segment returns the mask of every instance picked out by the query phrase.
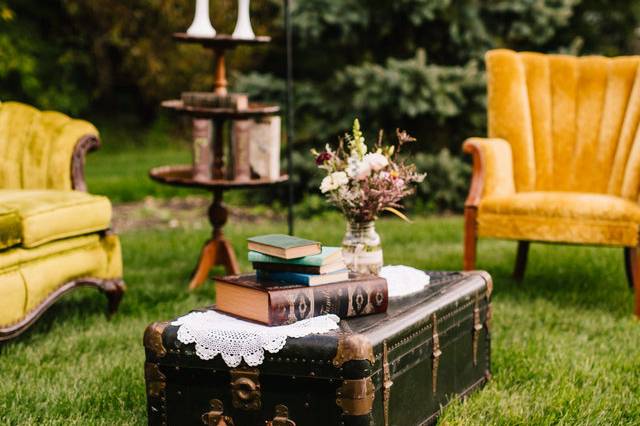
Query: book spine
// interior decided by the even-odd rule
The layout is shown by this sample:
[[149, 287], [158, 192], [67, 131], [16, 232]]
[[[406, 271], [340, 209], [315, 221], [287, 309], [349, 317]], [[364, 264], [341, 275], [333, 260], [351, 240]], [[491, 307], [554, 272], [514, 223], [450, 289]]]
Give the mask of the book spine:
[[273, 290], [269, 290], [270, 325], [283, 325], [327, 314], [334, 314], [342, 318], [348, 318], [386, 312], [388, 305], [388, 293], [386, 279], [376, 279], [365, 281], [347, 281], [339, 283], [309, 287], [301, 287]]
[[249, 159], [249, 130], [250, 122], [247, 120], [238, 120], [233, 122], [232, 131], [232, 138], [233, 168], [229, 168], [235, 173], [230, 178], [238, 180], [249, 180], [251, 177]]
[[315, 261], [303, 258], [293, 259], [288, 260], [250, 250], [248, 254], [248, 259], [250, 262], [273, 263], [288, 265], [308, 266], [313, 267], [319, 267], [322, 260], [318, 259]]
[[264, 262], [253, 262], [252, 265], [254, 270], [259, 270], [280, 272], [283, 271], [297, 272], [307, 274], [313, 274], [317, 275], [320, 274], [320, 267], [309, 266], [289, 264], [285, 264]]
[[264, 280], [287, 283], [288, 284], [292, 284], [309, 285], [310, 279], [309, 274], [300, 273], [284, 271], [275, 271], [257, 270], [256, 275], [259, 280]]

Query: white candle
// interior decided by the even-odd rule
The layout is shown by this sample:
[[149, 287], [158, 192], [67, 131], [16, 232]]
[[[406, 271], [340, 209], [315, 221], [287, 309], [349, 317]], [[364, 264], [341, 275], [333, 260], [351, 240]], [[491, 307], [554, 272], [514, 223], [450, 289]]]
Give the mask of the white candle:
[[256, 38], [252, 28], [250, 20], [250, 0], [238, 0], [238, 15], [235, 29], [231, 37], [242, 39], [251, 39]]
[[195, 14], [193, 22], [187, 31], [187, 35], [198, 37], [215, 37], [216, 31], [210, 22], [209, 11], [209, 0], [196, 0], [196, 5]]

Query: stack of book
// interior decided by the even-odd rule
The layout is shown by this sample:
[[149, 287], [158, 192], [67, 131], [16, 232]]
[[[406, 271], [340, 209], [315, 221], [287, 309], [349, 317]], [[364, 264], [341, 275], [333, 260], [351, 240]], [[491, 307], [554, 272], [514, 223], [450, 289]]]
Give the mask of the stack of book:
[[318, 242], [285, 235], [266, 235], [248, 238], [249, 258], [257, 272], [250, 274], [216, 278], [216, 288], [217, 310], [270, 325], [281, 325], [325, 314], [335, 314], [343, 318], [385, 312], [388, 304], [387, 284], [385, 279], [374, 276], [348, 273], [339, 247], [324, 247]]
[[256, 272], [258, 280], [263, 281], [314, 286], [347, 280], [349, 276], [341, 254], [341, 249], [337, 247], [322, 247], [320, 243], [286, 235], [266, 235], [248, 239], [249, 258]]

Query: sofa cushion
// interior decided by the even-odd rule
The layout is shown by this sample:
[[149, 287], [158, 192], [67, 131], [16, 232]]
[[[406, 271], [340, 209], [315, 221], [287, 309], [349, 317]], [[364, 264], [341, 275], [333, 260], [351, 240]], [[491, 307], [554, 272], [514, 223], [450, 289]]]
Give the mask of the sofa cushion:
[[[111, 204], [106, 197], [93, 195], [77, 191], [35, 190], [0, 190], [0, 206], [6, 210], [16, 212], [19, 218], [20, 240], [23, 247], [29, 248], [38, 246], [48, 242], [63, 238], [82, 235], [102, 230], [108, 229], [111, 218]], [[11, 227], [4, 224], [0, 213], [0, 227]], [[6, 238], [7, 241], [14, 242], [15, 238]], [[4, 229], [0, 233], [4, 237]]]
[[634, 246], [638, 244], [638, 234], [640, 222], [640, 205], [622, 198], [603, 194], [566, 192], [521, 192], [506, 196], [487, 197], [480, 202], [478, 217], [478, 233], [482, 236], [534, 241], [547, 241], [586, 244], [596, 244]]
[[20, 244], [22, 237], [20, 216], [16, 210], [5, 206], [0, 205], [0, 250], [8, 248]]

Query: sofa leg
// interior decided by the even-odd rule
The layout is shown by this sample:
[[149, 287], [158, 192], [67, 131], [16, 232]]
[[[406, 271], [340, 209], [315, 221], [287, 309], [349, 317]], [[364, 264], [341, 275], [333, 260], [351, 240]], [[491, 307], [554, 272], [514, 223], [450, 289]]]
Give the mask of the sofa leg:
[[518, 244], [516, 259], [513, 273], [513, 277], [517, 282], [521, 282], [523, 280], [526, 268], [528, 256], [530, 241], [519, 241]]
[[115, 279], [107, 282], [106, 288], [107, 289], [103, 290], [106, 296], [108, 301], [107, 310], [107, 316], [110, 317], [115, 314], [118, 308], [126, 290], [126, 285], [122, 279]]
[[464, 238], [463, 270], [475, 270], [476, 266], [477, 236], [477, 225], [476, 221], [477, 215], [477, 208], [474, 206], [465, 207], [464, 219], [465, 217]]
[[635, 304], [635, 308], [634, 312], [636, 317], [640, 318], [640, 259], [639, 255], [640, 255], [638, 247], [624, 247], [625, 267], [629, 285], [634, 292]]

